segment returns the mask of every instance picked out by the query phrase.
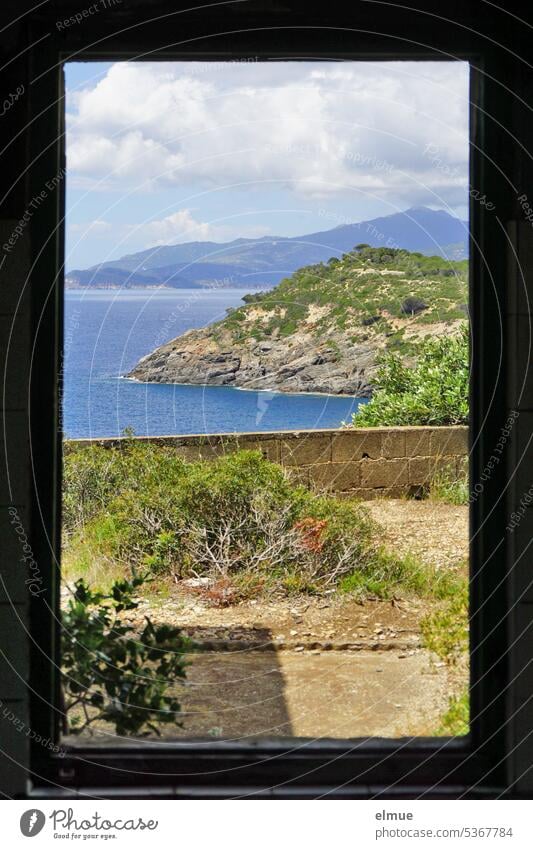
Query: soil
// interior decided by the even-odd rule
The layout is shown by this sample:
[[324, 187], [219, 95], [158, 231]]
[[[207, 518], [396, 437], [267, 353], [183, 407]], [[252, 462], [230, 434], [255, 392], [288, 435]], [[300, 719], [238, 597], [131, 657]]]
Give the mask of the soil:
[[448, 669], [436, 665], [427, 652], [416, 652], [407, 656], [391, 652], [377, 654], [366, 651], [359, 652], [297, 653], [292, 651], [274, 652], [253, 652], [205, 654], [192, 664], [182, 703], [184, 712], [182, 729], [179, 736], [210, 736], [228, 740], [255, 737], [289, 736], [313, 738], [332, 738], [429, 736], [434, 733], [451, 685]]
[[290, 599], [248, 601], [230, 607], [214, 608], [198, 599], [177, 590], [174, 598], [161, 600], [153, 598], [142, 603], [130, 621], [140, 625], [145, 615], [149, 615], [154, 623], [172, 622], [205, 650], [241, 651], [246, 650], [323, 650], [411, 650], [420, 646], [419, 621], [427, 612], [427, 603], [423, 601], [366, 601], [363, 605], [347, 595], [322, 598], [301, 597]]
[[[421, 647], [420, 621], [429, 611], [428, 601], [400, 599], [355, 601], [353, 597], [338, 595], [253, 600], [222, 608], [214, 607], [184, 585], [167, 584], [140, 605], [130, 620], [140, 627], [146, 614], [156, 623], [166, 622], [182, 628], [194, 641], [186, 683], [177, 689], [183, 709], [183, 729], [163, 728], [163, 735], [233, 739], [274, 736], [323, 737], [397, 737], [433, 735], [452, 695], [460, 692], [468, 684], [466, 661], [452, 669]], [[384, 528], [384, 542], [405, 554], [410, 552], [440, 568], [464, 569], [468, 548], [468, 509], [425, 501], [371, 501], [367, 506]]]
[[366, 505], [372, 516], [384, 529], [384, 543], [402, 554], [412, 553], [421, 559], [438, 567], [466, 568], [469, 538], [468, 506], [455, 506], [427, 500], [390, 499], [370, 501]]
[[[244, 652], [205, 652], [195, 656], [188, 670], [186, 683], [176, 688], [176, 695], [182, 706], [181, 727], [166, 725], [161, 727], [162, 737], [230, 741], [277, 737], [320, 738], [355, 738], [368, 737], [396, 738], [434, 735], [450, 693], [457, 688], [457, 673], [434, 660], [427, 651], [417, 651], [406, 654], [391, 651], [379, 653], [369, 651], [351, 652], [242, 651]], [[119, 743], [112, 731], [101, 724], [90, 738], [73, 738], [70, 742]]]

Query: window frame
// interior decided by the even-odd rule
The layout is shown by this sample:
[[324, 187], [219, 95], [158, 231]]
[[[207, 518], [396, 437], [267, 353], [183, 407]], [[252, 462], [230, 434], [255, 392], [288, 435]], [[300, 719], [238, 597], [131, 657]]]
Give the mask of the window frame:
[[[495, 545], [499, 520], [493, 513], [501, 472], [471, 506], [471, 539], [470, 556], [472, 612], [470, 670], [472, 689], [472, 724], [469, 736], [455, 739], [419, 738], [408, 740], [270, 740], [236, 743], [213, 740], [208, 748], [189, 740], [166, 744], [136, 740], [126, 746], [76, 746], [65, 753], [53, 754], [34, 741], [31, 746], [32, 795], [44, 797], [78, 792], [111, 796], [228, 798], [244, 793], [261, 797], [308, 798], [327, 793], [329, 798], [380, 796], [390, 798], [416, 795], [422, 787], [429, 798], [447, 798], [465, 794], [491, 796], [505, 786], [507, 660], [507, 631], [504, 619], [509, 588], [479, 567]], [[33, 597], [30, 606], [31, 635], [30, 702], [31, 727], [41, 736], [59, 739], [59, 628], [61, 473], [61, 438], [59, 418], [63, 316], [64, 181], [46, 215], [37, 217], [34, 226], [34, 261], [31, 279], [33, 326], [39, 334], [31, 384], [31, 444], [35, 489], [32, 508], [41, 518], [40, 527], [33, 532], [33, 547], [43, 565], [43, 576], [51, 590], [47, 605]], [[493, 236], [487, 226], [487, 211], [470, 199], [470, 307], [473, 343], [472, 370], [481, 378], [471, 385], [471, 480], [478, 480], [501, 424], [496, 416], [488, 416], [494, 385], [489, 366], [504, 354], [493, 341], [501, 336], [501, 322], [489, 306], [487, 279], [494, 283], [496, 295], [504, 298], [503, 283], [495, 279], [498, 266]], [[136, 59], [139, 53], [126, 31], [103, 49], [101, 44], [67, 50], [54, 37], [34, 54], [32, 74], [36, 82], [31, 93], [29, 196], [65, 166], [62, 63], [66, 61]], [[304, 26], [297, 31], [292, 51], [271, 49], [255, 39], [256, 29], [202, 52], [194, 45], [164, 48], [165, 34], [160, 30], [149, 59], [219, 61], [254, 56], [262, 60], [312, 58], [367, 60], [435, 59], [435, 52], [399, 43], [385, 49], [379, 41], [347, 49], [344, 35], [340, 49], [321, 53]], [[450, 57], [471, 62], [471, 184], [490, 197], [501, 193], [486, 165], [490, 157], [490, 138], [486, 133], [485, 55], [477, 49], [454, 51], [450, 41]], [[32, 39], [38, 37], [43, 25], [34, 22]], [[505, 368], [499, 375], [499, 385], [505, 393]], [[504, 562], [505, 544], [498, 552], [498, 562]], [[275, 41], [275, 27], [268, 37]]]

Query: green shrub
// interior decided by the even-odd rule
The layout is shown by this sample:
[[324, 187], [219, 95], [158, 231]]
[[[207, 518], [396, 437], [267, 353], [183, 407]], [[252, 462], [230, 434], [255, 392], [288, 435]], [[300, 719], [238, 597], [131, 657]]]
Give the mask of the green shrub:
[[424, 645], [448, 664], [455, 665], [468, 650], [469, 630], [468, 603], [468, 581], [463, 579], [457, 592], [443, 602], [438, 609], [426, 616], [421, 623], [421, 631]]
[[[436, 256], [430, 257], [400, 249], [384, 247], [373, 248], [362, 243], [339, 259], [300, 268], [269, 291], [243, 296], [244, 305], [210, 327], [216, 340], [238, 346], [252, 339], [270, 339], [275, 334], [286, 338], [302, 328], [309, 316], [308, 307], [314, 305], [328, 308], [319, 317], [315, 317], [306, 330], [313, 342], [322, 343], [338, 336], [339, 332], [355, 337], [355, 343], [363, 341], [371, 335], [385, 333], [385, 313], [407, 321], [400, 305], [413, 297], [427, 304], [427, 309], [409, 320], [418, 326], [439, 321], [449, 322], [466, 315], [460, 307], [467, 299], [467, 260], [457, 262]], [[361, 328], [361, 320], [368, 316], [383, 316], [382, 323], [372, 329], [370, 325]], [[398, 347], [398, 340], [388, 336], [386, 346]], [[385, 270], [401, 272], [392, 276], [380, 274]], [[402, 350], [407, 350], [407, 343], [402, 342]], [[410, 309], [408, 315], [418, 312]]]
[[144, 628], [139, 632], [121, 620], [120, 613], [135, 609], [138, 605], [134, 595], [146, 581], [148, 577], [137, 577], [132, 580], [115, 581], [108, 593], [91, 590], [83, 579], [79, 579], [62, 615], [61, 647], [62, 669], [63, 721], [65, 733], [81, 733], [97, 722], [112, 723], [118, 735], [141, 735], [151, 732], [158, 734], [161, 723], [177, 723], [181, 706], [171, 691], [175, 682], [185, 678], [184, 653], [189, 646], [188, 640], [181, 636], [179, 629], [165, 625], [155, 626], [147, 616]]
[[[83, 509], [65, 509], [65, 559], [71, 575], [88, 574], [87, 563], [103, 563], [98, 575], [106, 587], [105, 574], [118, 562], [125, 572], [144, 569], [179, 579], [196, 576], [235, 581], [245, 576], [242, 586], [289, 593], [299, 592], [318, 593], [338, 587], [364, 595], [386, 593], [385, 585], [414, 594], [433, 592], [431, 574], [381, 550], [381, 533], [363, 505], [313, 493], [293, 482], [283, 468], [264, 459], [258, 451], [240, 451], [212, 461], [184, 462], [172, 449], [131, 440], [117, 450], [97, 446], [69, 451], [65, 459], [65, 500], [71, 505], [83, 505]], [[87, 471], [94, 460], [94, 472]]]
[[437, 339], [430, 339], [418, 344], [414, 350], [415, 366], [406, 366], [398, 353], [384, 354], [377, 372], [376, 389], [370, 402], [359, 409], [352, 419], [352, 425], [359, 427], [417, 425], [448, 425], [468, 423], [469, 343], [467, 326], [458, 334]]
[[440, 725], [434, 736], [463, 736], [469, 733], [470, 717], [470, 702], [468, 691], [459, 696], [454, 696], [450, 698], [448, 708], [442, 717]]

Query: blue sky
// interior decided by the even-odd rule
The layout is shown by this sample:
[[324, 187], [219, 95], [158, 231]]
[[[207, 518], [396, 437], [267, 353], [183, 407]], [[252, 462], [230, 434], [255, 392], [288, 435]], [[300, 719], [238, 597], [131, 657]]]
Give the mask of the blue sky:
[[468, 65], [458, 62], [330, 63], [324, 62], [122, 63], [69, 63], [65, 69], [67, 93], [67, 269], [84, 268], [156, 245], [201, 240], [227, 241], [239, 237], [256, 238], [266, 235], [298, 235], [388, 214], [416, 205], [428, 205], [466, 218], [468, 171]]

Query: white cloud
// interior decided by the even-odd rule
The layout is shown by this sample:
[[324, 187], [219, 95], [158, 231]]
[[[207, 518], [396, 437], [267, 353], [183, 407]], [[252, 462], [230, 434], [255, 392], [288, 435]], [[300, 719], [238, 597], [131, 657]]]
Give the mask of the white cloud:
[[[327, 197], [355, 192], [385, 198], [396, 204], [418, 202], [455, 205], [464, 202], [468, 159], [468, 102], [467, 65], [462, 63], [230, 63], [226, 66], [201, 63], [131, 63], [116, 63], [97, 84], [71, 95], [68, 120], [68, 164], [74, 185], [121, 189], [183, 187], [214, 189], [238, 183], [247, 188], [282, 187], [301, 197]], [[163, 219], [167, 228], [178, 233], [189, 224], [185, 209]], [[438, 158], [449, 169], [438, 168], [424, 152], [430, 144], [439, 151]], [[190, 226], [199, 228], [197, 238], [202, 238], [201, 227], [192, 217]]]
[[213, 238], [213, 228], [208, 223], [196, 221], [189, 209], [182, 209], [162, 219], [152, 221], [143, 227], [143, 236], [147, 239], [150, 246], [174, 244], [189, 241], [198, 241], [209, 240]]
[[74, 233], [80, 233], [85, 236], [88, 232], [101, 234], [112, 230], [112, 225], [108, 222], [100, 219], [96, 219], [86, 223], [74, 223], [69, 225], [69, 230]]
[[239, 216], [233, 224], [203, 222], [195, 218], [191, 209], [183, 208], [160, 219], [155, 219], [140, 225], [124, 225], [120, 230], [123, 244], [140, 236], [145, 247], [153, 247], [193, 241], [212, 241], [219, 242], [230, 241], [238, 237], [255, 238], [263, 236], [269, 232], [269, 228], [262, 225], [243, 224]]

